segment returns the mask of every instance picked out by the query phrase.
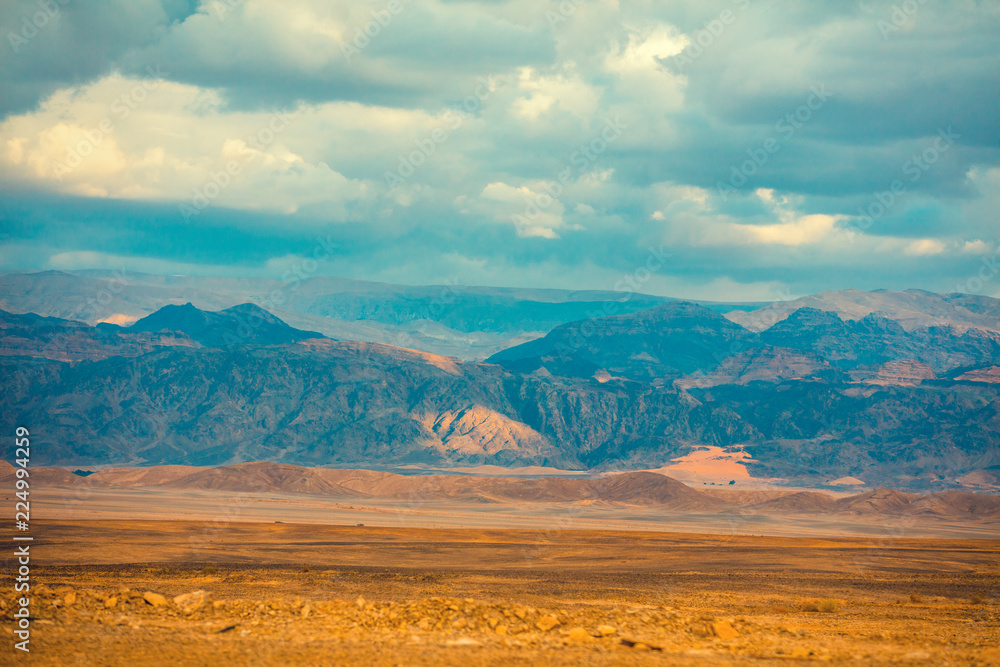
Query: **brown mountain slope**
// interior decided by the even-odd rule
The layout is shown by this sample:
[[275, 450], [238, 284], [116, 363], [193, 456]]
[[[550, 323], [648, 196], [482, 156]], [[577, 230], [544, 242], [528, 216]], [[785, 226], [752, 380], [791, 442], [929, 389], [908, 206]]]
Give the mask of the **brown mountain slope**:
[[751, 505], [748, 507], [766, 513], [770, 512], [787, 513], [825, 513], [835, 511], [836, 507], [836, 499], [828, 494], [817, 492], [804, 491], [791, 494]]
[[185, 476], [168, 480], [160, 485], [174, 488], [220, 490], [247, 493], [291, 493], [312, 494], [339, 497], [356, 497], [357, 493], [333, 483], [322, 475], [317, 469], [285, 464], [265, 462], [255, 462], [212, 468], [204, 468]]
[[840, 499], [835, 504], [836, 510], [848, 513], [867, 514], [898, 513], [908, 508], [911, 502], [919, 496], [915, 494], [903, 493], [892, 489], [880, 488], [872, 491]]
[[[403, 475], [378, 471], [314, 468], [267, 462], [256, 462], [217, 467], [196, 468], [183, 466], [107, 469], [85, 478], [61, 468], [41, 467], [30, 470], [32, 484], [49, 488], [76, 488], [206, 490], [251, 494], [303, 494], [349, 500], [389, 500], [403, 508], [418, 509], [426, 502], [482, 502], [504, 504], [559, 503], [604, 503], [621, 506], [657, 507], [670, 511], [703, 514], [738, 511], [778, 515], [836, 515], [862, 517], [910, 517], [949, 521], [994, 521], [1000, 518], [1000, 496], [951, 490], [933, 494], [904, 493], [886, 488], [840, 498], [823, 492], [775, 490], [751, 492], [721, 490], [701, 491], [662, 474], [645, 471], [611, 474], [595, 477], [515, 478], [437, 474], [433, 475]], [[10, 486], [16, 477], [15, 467], [0, 460], [0, 484]]]

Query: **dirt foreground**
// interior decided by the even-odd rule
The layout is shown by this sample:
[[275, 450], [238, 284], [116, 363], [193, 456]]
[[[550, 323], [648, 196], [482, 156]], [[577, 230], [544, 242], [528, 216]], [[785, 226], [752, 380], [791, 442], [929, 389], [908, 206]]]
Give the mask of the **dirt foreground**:
[[14, 653], [12, 627], [14, 560], [5, 549], [0, 613], [6, 618], [0, 664], [79, 665], [615, 665], [790, 664], [825, 661], [835, 664], [1000, 664], [1000, 542], [987, 540], [794, 538], [632, 532], [390, 528], [269, 523], [209, 524], [198, 522], [196, 521], [33, 522], [31, 654]]

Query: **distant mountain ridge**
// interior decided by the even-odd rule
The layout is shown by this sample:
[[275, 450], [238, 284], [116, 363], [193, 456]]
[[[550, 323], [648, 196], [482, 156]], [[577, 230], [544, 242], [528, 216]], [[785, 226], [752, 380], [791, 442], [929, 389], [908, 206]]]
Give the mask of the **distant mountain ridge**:
[[239, 305], [219, 311], [203, 311], [188, 303], [181, 306], [168, 305], [128, 326], [129, 332], [147, 332], [174, 331], [182, 333], [206, 347], [220, 347], [244, 344], [256, 344], [273, 345], [291, 343], [312, 338], [325, 338], [321, 333], [295, 329], [257, 305], [248, 303]]
[[[217, 311], [245, 303], [257, 304], [295, 328], [319, 332], [334, 339], [373, 342], [428, 351], [468, 360], [481, 360], [501, 349], [542, 335], [562, 323], [614, 312], [625, 313], [643, 310], [675, 299], [630, 292], [479, 287], [451, 284], [423, 286], [407, 286], [331, 277], [296, 277], [290, 281], [256, 278], [227, 278], [167, 276], [97, 270], [67, 272], [0, 273], [0, 309], [15, 313], [36, 313], [95, 324], [102, 320], [124, 325], [151, 314], [163, 306], [190, 303], [202, 310]], [[705, 304], [710, 308], [723, 311], [747, 305]]]
[[[221, 464], [264, 459], [306, 465], [554, 466], [572, 469], [617, 470], [656, 469], [705, 446], [746, 453], [745, 468], [755, 477], [785, 479], [803, 486], [846, 476], [901, 489], [943, 489], [971, 484], [994, 489], [1000, 469], [1000, 354], [994, 332], [937, 325], [909, 331], [878, 313], [847, 322], [830, 312], [804, 308], [762, 333], [751, 331], [698, 304], [672, 302], [644, 311], [563, 324], [538, 340], [503, 351], [485, 364], [394, 346], [319, 338], [251, 305], [207, 313], [192, 306], [170, 306], [132, 327], [84, 324], [24, 315], [0, 317], [0, 369], [10, 379], [0, 397], [0, 423], [13, 427], [15, 418], [37, 425], [47, 445], [39, 450], [37, 464]], [[72, 341], [75, 357], [52, 345], [54, 339]]]
[[914, 289], [898, 292], [887, 290], [864, 291], [848, 289], [839, 291], [830, 291], [772, 304], [755, 310], [734, 310], [727, 313], [726, 317], [757, 333], [767, 329], [801, 308], [808, 308], [835, 313], [844, 320], [861, 320], [872, 313], [878, 313], [897, 322], [907, 331], [935, 326], [952, 326], [961, 331], [972, 328], [1000, 333], [1000, 300], [990, 297], [963, 293], [940, 294]]
[[575, 322], [559, 326], [543, 338], [501, 351], [487, 360], [521, 372], [532, 372], [542, 368], [555, 375], [590, 377], [599, 369], [604, 369], [612, 376], [619, 375], [638, 380], [673, 379], [700, 369], [712, 368], [732, 354], [759, 345], [756, 335], [713, 311], [692, 303], [680, 302], [667, 304], [637, 313]]
[[720, 365], [739, 356], [756, 361], [756, 380], [766, 380], [758, 350], [771, 350], [769, 360], [775, 364], [775, 380], [784, 377], [778, 369], [791, 358], [779, 361], [779, 350], [796, 351], [810, 356], [811, 360], [797, 359], [801, 369], [811, 365], [813, 370], [799, 377], [835, 377], [835, 370], [859, 372], [858, 378], [877, 374], [881, 365], [909, 359], [928, 365], [942, 375], [953, 369], [968, 367], [982, 368], [1000, 362], [1000, 333], [987, 330], [935, 326], [909, 331], [880, 313], [870, 313], [858, 321], [844, 321], [835, 313], [803, 306], [762, 332], [751, 332], [722, 315], [695, 304], [681, 302], [663, 305], [640, 313], [576, 322], [557, 327], [545, 337], [503, 350], [486, 360], [520, 372], [544, 372], [569, 377], [592, 377], [598, 373], [656, 384], [671, 383], [689, 374], [695, 378], [714, 372]]

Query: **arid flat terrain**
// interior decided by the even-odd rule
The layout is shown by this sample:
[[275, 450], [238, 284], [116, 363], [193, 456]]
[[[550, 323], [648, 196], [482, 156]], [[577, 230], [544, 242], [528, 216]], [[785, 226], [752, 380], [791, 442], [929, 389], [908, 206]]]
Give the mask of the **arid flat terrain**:
[[[409, 476], [360, 470], [311, 469], [264, 463], [211, 468], [167, 467], [107, 469], [86, 478], [56, 467], [32, 471], [32, 664], [183, 665], [531, 665], [758, 664], [822, 660], [840, 664], [992, 664], [1000, 661], [1000, 546], [996, 496], [969, 493], [907, 494], [887, 489], [834, 493], [798, 489], [693, 487], [652, 472], [569, 479], [442, 475]], [[14, 559], [5, 552], [0, 613], [12, 614]]]
[[[797, 538], [655, 532], [396, 528], [224, 521], [40, 521], [34, 522], [32, 665], [276, 665], [542, 665], [797, 664], [818, 660], [839, 664], [997, 664], [1000, 656], [1000, 542], [988, 540], [888, 538]], [[7, 555], [2, 580], [4, 614], [12, 609], [12, 561]]]
[[[396, 527], [568, 530], [645, 530], [729, 535], [854, 536], [876, 539], [899, 537], [993, 538], [1000, 534], [1000, 496], [956, 490], [919, 494], [880, 489], [837, 492], [775, 487], [690, 485], [651, 471], [572, 477], [510, 477], [445, 474], [403, 475], [381, 471], [317, 468], [263, 462], [217, 467], [161, 466], [145, 468], [109, 468], [84, 477], [61, 468], [39, 468], [31, 471], [33, 518], [53, 520], [165, 520], [244, 521]], [[0, 484], [13, 489], [14, 469], [0, 461]], [[0, 494], [10, 501], [13, 492]]]

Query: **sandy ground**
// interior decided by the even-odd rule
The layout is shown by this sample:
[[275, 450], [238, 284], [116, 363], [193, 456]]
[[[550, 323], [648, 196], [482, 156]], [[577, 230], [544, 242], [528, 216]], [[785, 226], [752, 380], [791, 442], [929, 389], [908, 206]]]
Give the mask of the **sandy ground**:
[[762, 514], [748, 510], [717, 514], [671, 512], [655, 506], [642, 507], [589, 503], [474, 503], [427, 499], [416, 496], [402, 500], [376, 499], [342, 500], [317, 495], [242, 493], [226, 491], [157, 489], [148, 488], [127, 489], [50, 488], [31, 491], [33, 518], [63, 520], [168, 519], [180, 517], [216, 522], [273, 521], [318, 524], [437, 528], [522, 528], [550, 531], [577, 529], [693, 532], [726, 535], [845, 536], [861, 536], [876, 541], [898, 537], [994, 538], [1000, 535], [1000, 522], [961, 523], [906, 516], [853, 517], [841, 515]]
[[[13, 548], [4, 549], [0, 581], [0, 613], [7, 618], [0, 664], [79, 665], [542, 665], [791, 664], [825, 660], [837, 664], [1000, 664], [1000, 533], [997, 526], [884, 517], [864, 523], [842, 516], [729, 514], [672, 514], [659, 508], [572, 503], [460, 503], [414, 497], [404, 501], [346, 500], [317, 496], [155, 489], [97, 489], [76, 487], [32, 490], [32, 654], [25, 659], [12, 650]], [[10, 545], [13, 532], [5, 525], [0, 537]]]
[[[34, 521], [32, 655], [14, 660], [10, 634], [0, 655], [1, 664], [78, 665], [596, 665], [797, 664], [820, 660], [838, 664], [998, 664], [1000, 654], [1000, 542], [987, 540], [797, 538], [617, 531], [390, 528], [276, 523], [172, 521]], [[5, 549], [0, 604], [10, 615], [14, 564]]]

